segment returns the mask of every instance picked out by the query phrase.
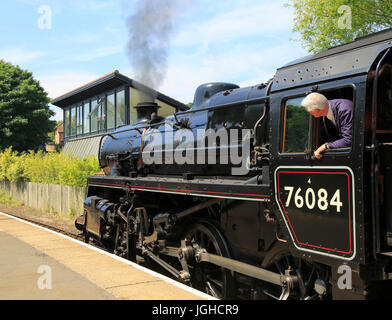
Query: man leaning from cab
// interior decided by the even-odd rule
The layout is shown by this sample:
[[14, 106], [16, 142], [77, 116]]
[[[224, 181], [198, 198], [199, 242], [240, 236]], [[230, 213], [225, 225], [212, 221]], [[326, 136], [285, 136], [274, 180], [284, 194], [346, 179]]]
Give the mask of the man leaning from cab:
[[322, 117], [325, 136], [327, 142], [320, 146], [314, 153], [315, 158], [320, 159], [323, 157], [323, 152], [328, 149], [344, 148], [351, 147], [352, 141], [352, 131], [353, 109], [353, 102], [346, 99], [341, 99], [329, 100], [323, 95], [319, 93], [311, 93], [301, 103], [307, 112], [316, 118]]

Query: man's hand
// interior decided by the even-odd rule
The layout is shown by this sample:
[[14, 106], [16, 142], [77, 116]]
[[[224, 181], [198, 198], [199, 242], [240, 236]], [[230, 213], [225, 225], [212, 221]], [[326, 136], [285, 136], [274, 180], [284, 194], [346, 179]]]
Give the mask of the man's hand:
[[323, 157], [323, 152], [328, 149], [326, 144], [324, 144], [318, 148], [314, 153], [315, 158], [320, 159]]

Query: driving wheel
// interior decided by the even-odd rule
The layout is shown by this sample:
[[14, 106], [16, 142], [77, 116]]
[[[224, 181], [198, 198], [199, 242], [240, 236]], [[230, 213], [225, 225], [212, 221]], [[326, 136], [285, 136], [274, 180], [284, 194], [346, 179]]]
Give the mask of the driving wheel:
[[[233, 277], [229, 271], [221, 267], [205, 262], [198, 263], [194, 262], [188, 264], [191, 277], [191, 283], [194, 288], [219, 299], [230, 299], [233, 295], [234, 281]], [[204, 222], [191, 225], [186, 234], [186, 239], [194, 245], [206, 250], [208, 253], [230, 258], [230, 252], [227, 244], [222, 234], [215, 225], [209, 222]]]

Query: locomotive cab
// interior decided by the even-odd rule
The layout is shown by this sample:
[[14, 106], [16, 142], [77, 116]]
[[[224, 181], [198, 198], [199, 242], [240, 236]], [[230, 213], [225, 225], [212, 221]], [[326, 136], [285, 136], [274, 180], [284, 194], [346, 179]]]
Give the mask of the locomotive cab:
[[[390, 277], [392, 264], [389, 258], [391, 254], [391, 144], [391, 44], [388, 32], [379, 33], [374, 38], [366, 37], [344, 46], [338, 47], [300, 61], [295, 61], [279, 69], [275, 75], [270, 97], [271, 104], [270, 127], [277, 129], [270, 135], [271, 151], [271, 180], [274, 186], [276, 206], [280, 213], [278, 217], [285, 226], [283, 232], [290, 243], [292, 250], [320, 263], [330, 265], [333, 280], [339, 278], [339, 268], [342, 262], [355, 265], [358, 288]], [[321, 160], [312, 157], [314, 151], [327, 141], [323, 135], [321, 121], [313, 117], [302, 108], [301, 101], [311, 92], [323, 93], [329, 99], [345, 99], [353, 101], [352, 142], [350, 147], [326, 150]], [[343, 297], [344, 293], [335, 286], [333, 290], [333, 297]]]

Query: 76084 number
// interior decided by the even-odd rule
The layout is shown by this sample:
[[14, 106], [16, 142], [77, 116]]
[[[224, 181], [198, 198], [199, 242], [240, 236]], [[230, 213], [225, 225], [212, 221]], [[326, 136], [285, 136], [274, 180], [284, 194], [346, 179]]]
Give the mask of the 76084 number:
[[329, 199], [328, 191], [326, 189], [322, 188], [316, 191], [312, 188], [308, 188], [304, 193], [301, 188], [296, 189], [292, 186], [285, 186], [283, 190], [288, 191], [287, 201], [286, 199], [285, 208], [290, 207], [293, 203], [299, 209], [305, 206], [310, 210], [314, 209], [317, 206], [319, 210], [324, 211], [328, 210], [330, 206], [336, 207], [336, 212], [339, 213], [341, 212], [341, 208], [343, 204], [341, 200], [341, 193], [339, 188], [334, 192], [333, 196]]

